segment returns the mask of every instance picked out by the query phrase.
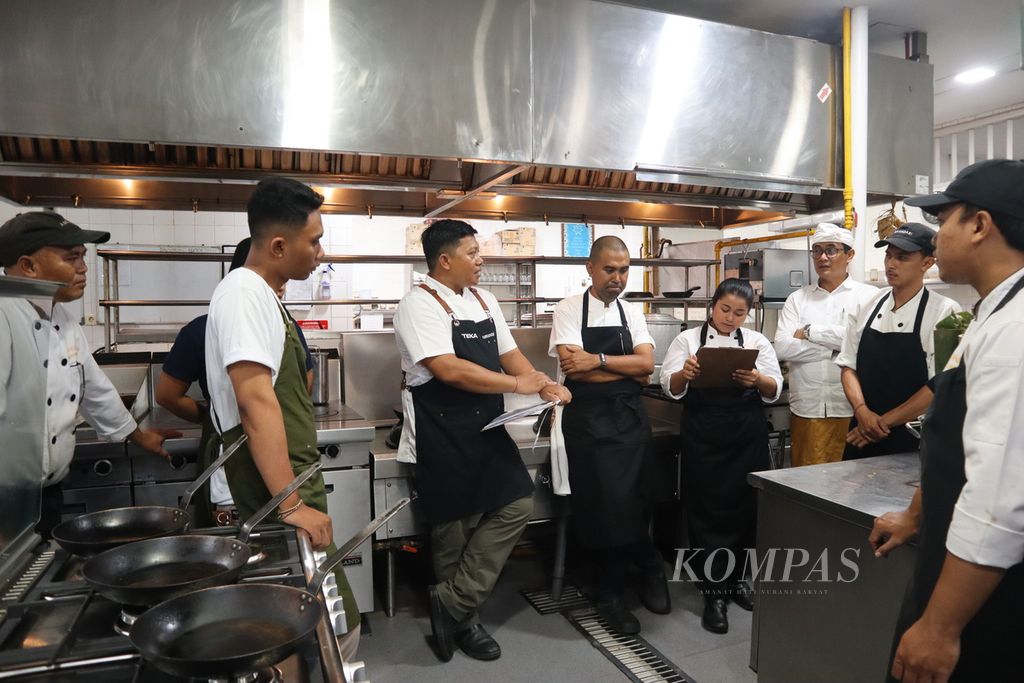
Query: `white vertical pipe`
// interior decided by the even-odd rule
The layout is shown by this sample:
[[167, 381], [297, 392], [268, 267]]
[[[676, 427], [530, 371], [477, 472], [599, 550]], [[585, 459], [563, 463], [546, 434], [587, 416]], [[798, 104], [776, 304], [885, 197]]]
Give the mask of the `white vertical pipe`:
[[951, 179], [957, 175], [958, 169], [958, 137], [956, 133], [950, 135], [951, 143], [950, 168], [950, 175]]
[[868, 82], [869, 64], [868, 41], [868, 6], [854, 7], [851, 16], [851, 66], [852, 132], [853, 161], [852, 165], [853, 185], [853, 202], [858, 222], [855, 235], [856, 254], [852, 267], [853, 278], [864, 282], [866, 271], [865, 260], [870, 244], [869, 237], [873, 227], [868, 224], [867, 207], [868, 127]]
[[968, 165], [975, 163], [975, 158], [976, 154], [975, 147], [975, 129], [970, 129], [968, 132]]
[[933, 176], [932, 181], [933, 185], [940, 183], [941, 169], [941, 138], [934, 138], [933, 148]]
[[1014, 159], [1013, 128], [1013, 119], [1006, 120], [1006, 153], [1005, 158], [1010, 159]]
[[986, 159], [990, 160], [994, 158], [994, 126], [990, 123], [986, 128], [987, 141], [986, 148]]

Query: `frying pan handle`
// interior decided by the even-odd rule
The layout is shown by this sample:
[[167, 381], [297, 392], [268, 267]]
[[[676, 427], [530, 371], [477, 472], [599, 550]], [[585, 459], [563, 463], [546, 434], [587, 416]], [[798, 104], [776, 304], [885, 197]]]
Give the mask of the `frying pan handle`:
[[321, 470], [322, 464], [318, 462], [304, 471], [262, 507], [255, 512], [241, 527], [238, 540], [243, 543], [247, 543], [254, 527], [265, 519], [271, 511], [279, 507], [281, 503], [299, 488], [304, 483]]
[[181, 499], [180, 508], [185, 511], [190, 504], [192, 498], [198, 489], [206, 483], [214, 473], [218, 469], [247, 441], [247, 436], [243, 433], [231, 446], [224, 450], [221, 454], [185, 491]]
[[333, 554], [326, 558], [310, 579], [308, 591], [316, 595], [318, 595], [327, 576], [349, 555], [360, 545], [376, 532], [376, 530], [393, 517], [410, 503], [411, 498], [407, 497], [397, 502], [394, 506], [371, 521], [362, 529]]

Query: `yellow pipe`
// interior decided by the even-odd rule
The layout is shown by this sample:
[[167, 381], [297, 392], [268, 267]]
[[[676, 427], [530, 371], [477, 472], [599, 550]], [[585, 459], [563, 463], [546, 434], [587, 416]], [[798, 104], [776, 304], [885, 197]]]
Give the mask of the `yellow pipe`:
[[852, 122], [851, 55], [851, 8], [843, 8], [842, 21], [843, 40], [842, 44], [843, 64], [843, 139], [844, 161], [844, 187], [843, 191], [844, 205], [844, 228], [851, 230], [855, 227], [854, 216], [853, 196], [854, 192], [852, 167], [853, 163]]
[[780, 235], [775, 235], [741, 239], [723, 240], [716, 243], [714, 248], [716, 265], [715, 266], [715, 286], [717, 287], [721, 280], [721, 251], [724, 247], [737, 246], [748, 244], [771, 242], [801, 237], [806, 237], [813, 234], [813, 230], [804, 230]]

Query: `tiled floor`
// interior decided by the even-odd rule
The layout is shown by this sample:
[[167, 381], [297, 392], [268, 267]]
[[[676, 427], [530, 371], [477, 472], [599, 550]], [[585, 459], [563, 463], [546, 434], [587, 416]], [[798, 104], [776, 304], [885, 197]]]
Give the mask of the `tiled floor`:
[[[481, 620], [502, 646], [503, 656], [495, 662], [478, 662], [457, 651], [452, 661], [444, 665], [435, 657], [429, 641], [430, 623], [421, 584], [399, 565], [398, 611], [392, 619], [380, 611], [370, 615], [370, 635], [363, 637], [357, 657], [366, 662], [368, 677], [375, 683], [462, 681], [511, 682], [613, 682], [628, 679], [567, 622], [561, 614], [539, 615], [519, 592], [547, 585], [548, 559], [526, 548], [519, 549], [509, 562], [491, 598], [482, 611]], [[701, 598], [689, 584], [675, 583], [670, 584], [674, 610], [666, 616], [653, 615], [634, 603], [634, 611], [643, 625], [641, 636], [699, 683], [755, 683], [756, 675], [748, 668], [751, 614], [730, 606], [730, 633], [720, 636], [704, 631], [700, 625]]]

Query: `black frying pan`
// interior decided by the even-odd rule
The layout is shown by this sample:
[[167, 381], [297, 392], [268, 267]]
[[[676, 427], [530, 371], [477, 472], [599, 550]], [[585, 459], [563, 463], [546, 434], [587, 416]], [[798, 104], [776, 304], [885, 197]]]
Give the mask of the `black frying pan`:
[[322, 616], [323, 606], [318, 597], [324, 580], [339, 563], [367, 539], [382, 525], [407, 505], [411, 499], [405, 498], [374, 520], [323, 562], [310, 579], [308, 591], [288, 586], [252, 583], [209, 588], [172, 598], [150, 609], [138, 618], [131, 629], [130, 641], [144, 659], [166, 673], [174, 676], [202, 678], [237, 678], [262, 670], [291, 656], [314, 630]]
[[662, 295], [667, 298], [690, 298], [696, 291], [702, 288], [699, 286], [695, 286], [683, 291], [670, 291], [662, 292]]
[[230, 456], [234, 454], [248, 438], [243, 434], [231, 447], [226, 450], [186, 489], [179, 507], [155, 506], [141, 506], [111, 509], [85, 514], [58, 524], [51, 535], [64, 550], [77, 555], [93, 555], [118, 546], [137, 541], [180, 533], [186, 529], [192, 521], [190, 515], [186, 510], [194, 494]]
[[255, 526], [322, 467], [317, 463], [305, 471], [262, 507], [240, 527], [238, 538], [188, 534], [149, 539], [112, 548], [89, 559], [82, 568], [83, 578], [100, 594], [119, 604], [135, 606], [151, 606], [178, 595], [195, 590], [234, 583], [252, 555], [248, 540]]

